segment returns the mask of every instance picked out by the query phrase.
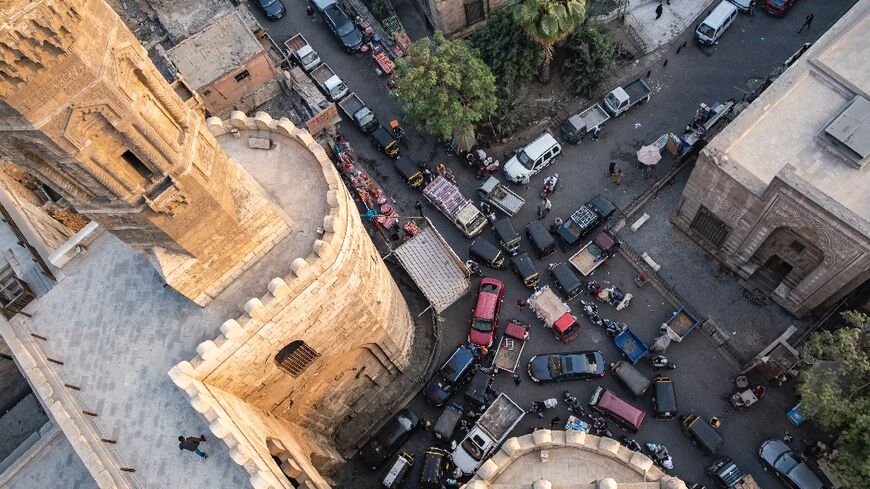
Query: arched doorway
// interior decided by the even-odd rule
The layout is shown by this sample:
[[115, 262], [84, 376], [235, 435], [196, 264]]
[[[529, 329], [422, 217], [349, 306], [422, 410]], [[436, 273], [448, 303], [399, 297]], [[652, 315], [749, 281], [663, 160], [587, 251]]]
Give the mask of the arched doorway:
[[768, 236], [749, 261], [757, 266], [754, 271], [742, 285], [754, 294], [761, 296], [779, 295], [783, 298], [823, 262], [824, 254], [820, 248], [819, 236], [816, 231], [808, 228], [793, 229], [788, 227], [779, 227]]

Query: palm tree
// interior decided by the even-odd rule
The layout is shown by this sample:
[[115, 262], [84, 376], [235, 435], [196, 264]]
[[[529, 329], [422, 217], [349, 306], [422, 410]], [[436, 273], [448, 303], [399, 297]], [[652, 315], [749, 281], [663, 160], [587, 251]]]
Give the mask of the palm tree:
[[584, 21], [586, 17], [586, 0], [522, 0], [514, 5], [513, 12], [514, 21], [529, 37], [542, 46], [544, 53], [544, 59], [542, 64], [541, 79], [547, 81], [550, 77], [550, 66], [555, 45], [573, 33]]

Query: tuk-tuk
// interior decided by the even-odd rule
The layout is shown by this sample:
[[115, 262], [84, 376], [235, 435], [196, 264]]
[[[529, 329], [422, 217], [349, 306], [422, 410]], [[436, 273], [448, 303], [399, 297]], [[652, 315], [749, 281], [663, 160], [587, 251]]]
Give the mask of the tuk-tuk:
[[414, 458], [409, 453], [402, 451], [397, 456], [384, 478], [382, 482], [383, 487], [390, 489], [397, 489], [403, 487], [404, 482], [414, 463]]
[[373, 144], [391, 158], [398, 158], [399, 154], [399, 143], [394, 137], [392, 133], [383, 126], [380, 126], [371, 133], [371, 139]]
[[487, 391], [490, 387], [493, 379], [490, 373], [482, 369], [478, 368], [472, 376], [465, 390], [464, 397], [473, 407], [473, 409], [479, 409], [487, 404]]
[[681, 429], [688, 435], [692, 442], [708, 455], [714, 455], [724, 444], [724, 440], [717, 430], [704, 419], [697, 415], [694, 414], [681, 417]]
[[459, 405], [454, 403], [450, 403], [444, 407], [442, 413], [436, 421], [432, 430], [433, 434], [439, 441], [448, 442], [452, 436], [454, 431], [462, 416], [463, 412], [463, 408]]
[[472, 259], [475, 259], [492, 268], [500, 269], [504, 268], [504, 253], [500, 248], [488, 241], [482, 238], [476, 238], [471, 244], [469, 248], [469, 254]]
[[578, 276], [574, 272], [568, 264], [561, 262], [551, 268], [550, 273], [553, 280], [559, 289], [561, 290], [567, 301], [571, 301], [579, 295], [585, 290], [582, 282]]
[[527, 225], [526, 230], [528, 238], [531, 243], [533, 248], [536, 252], [539, 259], [543, 259], [553, 254], [556, 250], [556, 245], [554, 240], [546, 228], [542, 225], [540, 221], [532, 221]]
[[663, 375], [659, 375], [654, 378], [653, 398], [652, 396], [653, 406], [653, 419], [666, 420], [676, 417], [678, 413], [677, 401], [674, 386], [672, 380], [668, 377]]
[[510, 258], [511, 268], [521, 279], [526, 287], [533, 289], [540, 283], [540, 275], [527, 253], [522, 253]]
[[512, 256], [517, 254], [520, 249], [521, 236], [515, 230], [509, 217], [504, 217], [493, 221], [493, 230], [498, 239], [501, 246]]
[[641, 397], [650, 387], [651, 381], [631, 364], [624, 361], [619, 361], [611, 364], [611, 371], [616, 378], [637, 398]]
[[451, 465], [448, 451], [438, 448], [433, 447], [426, 450], [421, 476], [420, 487], [423, 489], [441, 489], [445, 478], [450, 473]]
[[403, 159], [399, 158], [395, 162], [396, 169], [399, 174], [411, 188], [418, 189], [424, 184], [424, 177], [422, 172], [419, 167], [408, 159]]

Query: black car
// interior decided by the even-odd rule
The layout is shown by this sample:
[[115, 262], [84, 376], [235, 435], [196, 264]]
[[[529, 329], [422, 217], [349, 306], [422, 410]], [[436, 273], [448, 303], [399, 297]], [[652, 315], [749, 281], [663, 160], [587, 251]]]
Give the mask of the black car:
[[582, 351], [578, 352], [572, 352], [545, 354], [537, 355], [531, 358], [528, 365], [528, 375], [534, 382], [558, 382], [566, 380], [586, 380], [604, 376], [606, 364], [603, 354], [598, 351]]
[[359, 30], [340, 7], [336, 4], [332, 4], [323, 9], [323, 13], [327, 24], [333, 32], [339, 39], [346, 50], [353, 53], [361, 47], [363, 40], [362, 35]]
[[419, 416], [407, 409], [403, 409], [364, 445], [360, 452], [360, 456], [366, 465], [375, 470], [387, 460], [410, 436], [419, 423]]
[[797, 489], [823, 489], [825, 486], [818, 476], [814, 473], [807, 463], [801, 460], [782, 440], [770, 439], [763, 443], [758, 452], [761, 459], [776, 472], [779, 477], [791, 487]]
[[286, 13], [286, 9], [282, 1], [283, 0], [258, 0], [258, 4], [261, 9], [269, 20], [275, 21], [283, 17]]
[[723, 457], [707, 467], [706, 471], [709, 476], [716, 482], [718, 486], [724, 489], [729, 489], [740, 483], [745, 477], [743, 472], [730, 457]]
[[466, 345], [461, 345], [450, 357], [426, 385], [423, 392], [425, 399], [434, 406], [442, 406], [448, 401], [449, 397], [465, 383], [477, 362], [474, 352]]

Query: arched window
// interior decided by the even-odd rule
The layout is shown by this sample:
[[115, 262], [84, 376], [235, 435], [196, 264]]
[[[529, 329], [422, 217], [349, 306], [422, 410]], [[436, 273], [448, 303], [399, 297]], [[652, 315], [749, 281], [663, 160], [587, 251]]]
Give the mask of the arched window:
[[296, 340], [287, 345], [275, 356], [275, 360], [278, 365], [294, 377], [301, 375], [319, 355], [316, 351], [307, 345], [304, 341]]

